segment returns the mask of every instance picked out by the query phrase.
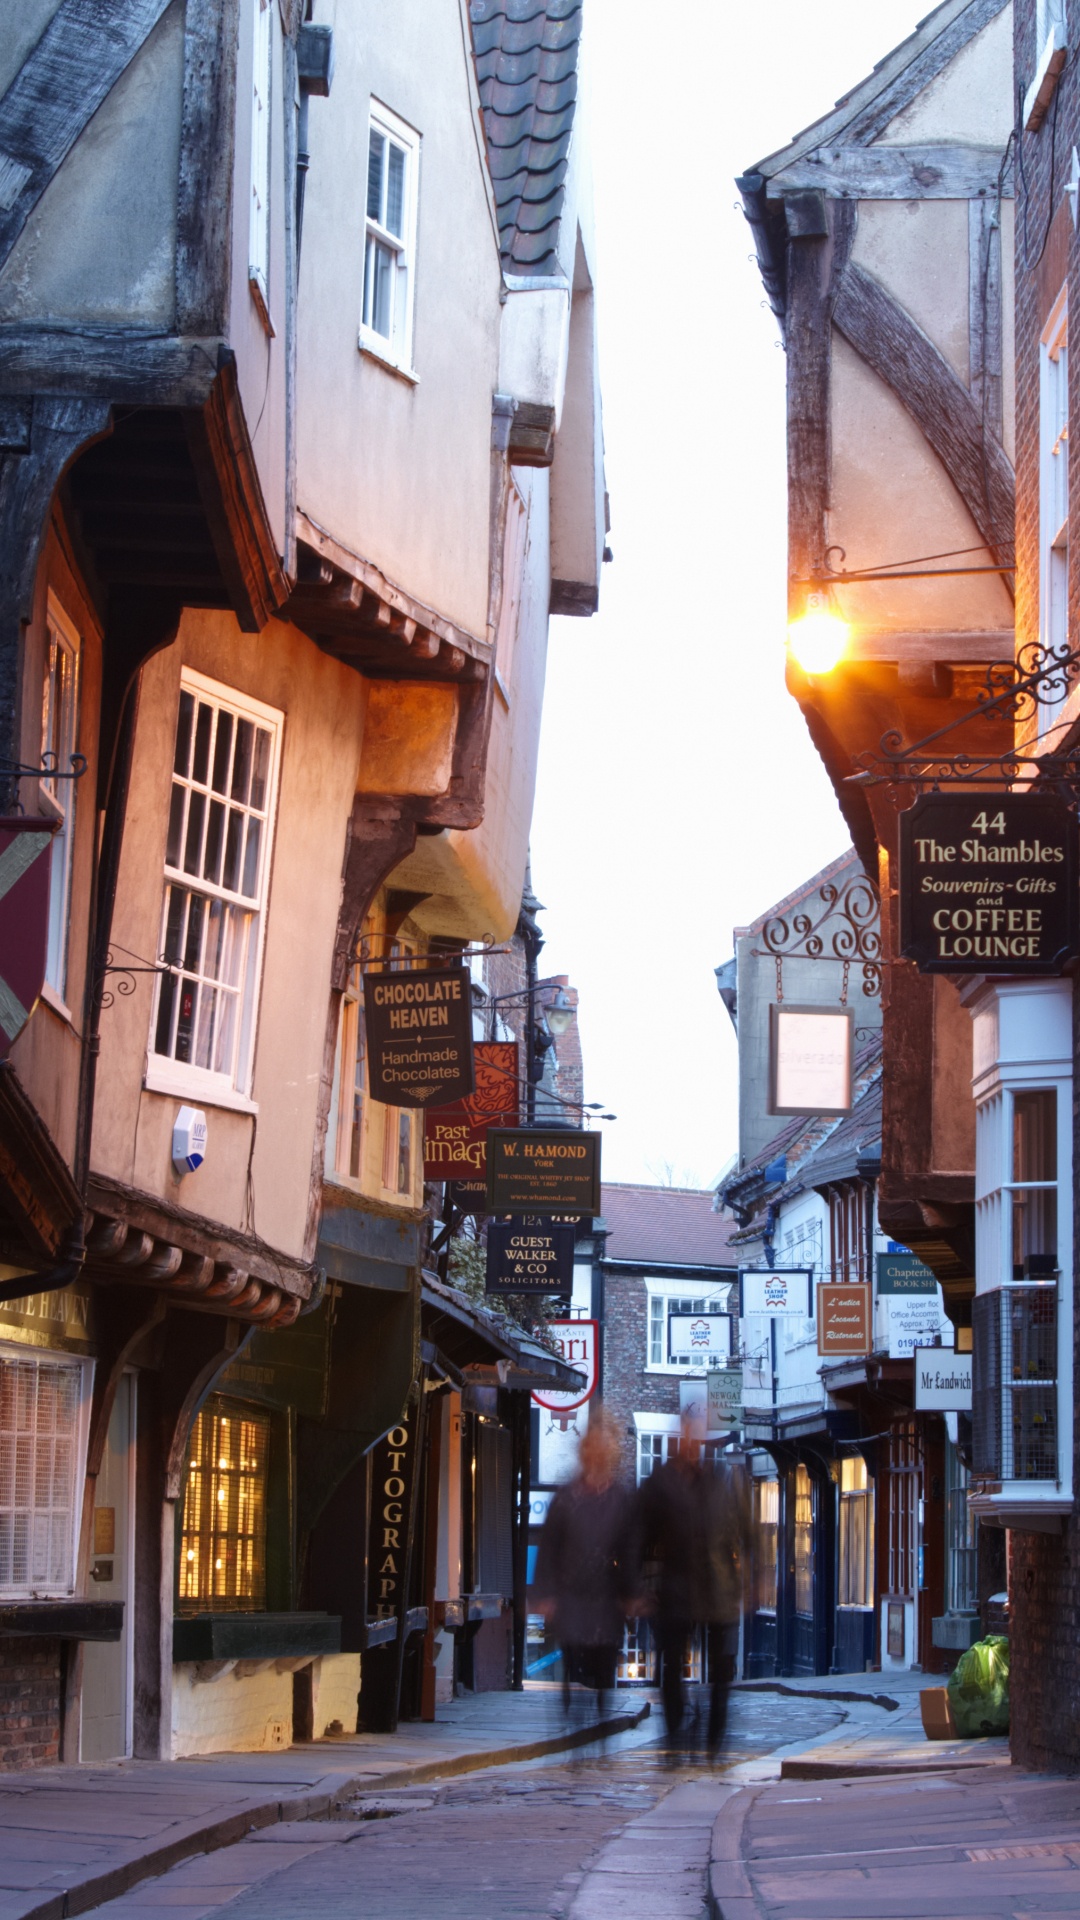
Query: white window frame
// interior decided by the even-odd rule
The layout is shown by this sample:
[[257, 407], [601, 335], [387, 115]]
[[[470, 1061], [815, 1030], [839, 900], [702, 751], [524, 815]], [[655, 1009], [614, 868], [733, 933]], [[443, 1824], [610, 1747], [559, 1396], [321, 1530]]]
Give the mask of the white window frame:
[[1057, 1481], [1003, 1480], [994, 1491], [976, 1485], [969, 1498], [973, 1510], [1006, 1525], [1072, 1511], [1073, 1391], [1072, 982], [1058, 979], [992, 980], [979, 977], [962, 994], [975, 1023], [973, 1090], [976, 1107], [976, 1296], [1014, 1285], [1012, 1269], [1012, 1194], [1020, 1184], [1012, 1179], [1013, 1098], [1016, 1093], [1054, 1089], [1057, 1094], [1057, 1240], [1058, 1244], [1057, 1353], [1057, 1426], [1058, 1472]]
[[[325, 1171], [327, 1178], [357, 1190], [362, 1186], [370, 1112], [365, 1055], [358, 1149], [358, 1172], [353, 1175], [350, 1165], [354, 1122], [352, 1107], [355, 1098], [358, 1051], [364, 1052], [364, 1022], [361, 961], [357, 959], [350, 970], [340, 1009], [332, 1095], [326, 1142]], [[348, 1110], [347, 1124], [342, 1124], [347, 1104]]]
[[270, 312], [270, 201], [271, 111], [273, 72], [272, 0], [252, 0], [252, 70], [249, 241], [249, 286], [264, 326], [271, 336], [275, 333]]
[[[226, 1073], [184, 1062], [155, 1050], [157, 1022], [164, 981], [158, 978], [153, 1001], [148, 1042], [148, 1064], [144, 1084], [148, 1090], [198, 1098], [215, 1105], [258, 1111], [251, 1097], [268, 910], [284, 726], [284, 713], [185, 667], [181, 675], [177, 704], [178, 721], [180, 693], [194, 695], [196, 715], [200, 700], [271, 732], [270, 758], [255, 892], [249, 897], [213, 884], [166, 862], [163, 848], [163, 880], [160, 952], [165, 952], [169, 888], [174, 885], [247, 912], [252, 922], [247, 936], [246, 975], [239, 996], [240, 1015], [233, 1072]], [[170, 774], [170, 797], [178, 776]]]
[[[71, 1508], [65, 1543], [69, 1573], [65, 1580], [18, 1583], [11, 1582], [0, 1585], [0, 1602], [24, 1599], [64, 1598], [76, 1593], [78, 1585], [79, 1538], [83, 1507], [91, 1393], [94, 1369], [94, 1361], [69, 1354], [16, 1343], [0, 1343], [0, 1361], [58, 1366], [78, 1376], [78, 1405], [73, 1433], [70, 1484]], [[5, 1507], [7, 1488], [0, 1482], [0, 1516], [12, 1506]]]
[[1044, 119], [1065, 62], [1068, 41], [1067, 20], [1067, 0], [1036, 0], [1035, 72], [1025, 95], [1022, 111], [1022, 125], [1026, 131], [1037, 131]]
[[[47, 598], [46, 647], [43, 682], [42, 754], [55, 754], [57, 774], [71, 774], [71, 758], [77, 749], [79, 729], [81, 635], [51, 590]], [[43, 775], [39, 781], [39, 803], [44, 816], [60, 821], [51, 843], [48, 937], [45, 983], [62, 1013], [68, 1013], [66, 991], [76, 812], [76, 780]], [[54, 663], [61, 656], [68, 662], [69, 672], [65, 680], [59, 709], [55, 700], [56, 676]]]
[[[711, 1289], [700, 1280], [646, 1277], [646, 1336], [645, 1373], [684, 1377], [706, 1372], [708, 1368], [688, 1354], [685, 1360], [669, 1361], [667, 1357], [668, 1320], [671, 1301], [689, 1302], [684, 1311], [694, 1313], [729, 1312], [731, 1282], [721, 1281]], [[660, 1327], [660, 1359], [654, 1358], [657, 1348], [655, 1335]], [[711, 1356], [708, 1364], [718, 1366], [722, 1363], [719, 1356]], [[733, 1329], [733, 1346], [738, 1343]], [[654, 1301], [659, 1306], [659, 1315], [654, 1307]]]
[[[635, 1465], [636, 1483], [640, 1486], [657, 1465], [663, 1464], [671, 1455], [681, 1433], [681, 1416], [643, 1412], [633, 1412], [635, 1432]], [[648, 1473], [642, 1471], [650, 1452], [653, 1456], [648, 1467]], [[648, 1447], [643, 1446], [644, 1441], [650, 1442]]]
[[[1068, 645], [1069, 520], [1068, 289], [1061, 290], [1040, 341], [1039, 438], [1039, 599], [1040, 641], [1045, 648]], [[1038, 723], [1040, 739], [1063, 718], [1060, 697], [1039, 702]]]
[[[415, 381], [412, 367], [421, 135], [373, 97], [370, 108], [368, 141], [365, 150], [364, 204], [365, 212], [359, 347]], [[375, 132], [401, 149], [405, 155], [404, 170], [402, 233], [398, 236], [383, 224], [388, 172], [385, 166], [380, 218], [367, 214], [371, 135]], [[369, 261], [373, 247], [382, 247], [395, 255], [391, 279], [391, 322], [389, 335], [378, 331], [368, 320], [373, 285], [369, 275]]]

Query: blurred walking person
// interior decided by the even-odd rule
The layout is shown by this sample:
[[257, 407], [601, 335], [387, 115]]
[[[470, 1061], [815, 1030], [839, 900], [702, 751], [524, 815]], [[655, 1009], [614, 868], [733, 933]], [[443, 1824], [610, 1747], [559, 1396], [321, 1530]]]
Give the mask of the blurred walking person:
[[634, 1548], [635, 1504], [631, 1490], [617, 1480], [620, 1446], [618, 1424], [602, 1407], [594, 1407], [580, 1444], [577, 1474], [555, 1492], [541, 1533], [533, 1586], [540, 1611], [552, 1626], [563, 1652], [563, 1702], [569, 1713], [572, 1681], [579, 1680], [596, 1691], [598, 1715], [602, 1717], [607, 1690], [614, 1688], [625, 1615], [636, 1592], [636, 1556]]
[[728, 1461], [704, 1462], [702, 1456], [703, 1423], [688, 1411], [683, 1416], [677, 1451], [655, 1470], [639, 1489], [641, 1545], [644, 1561], [655, 1566], [654, 1628], [661, 1666], [661, 1691], [668, 1737], [674, 1751], [684, 1747], [687, 1709], [684, 1674], [695, 1629], [701, 1626], [711, 1685], [706, 1735], [709, 1758], [718, 1756], [725, 1732], [729, 1689], [734, 1676], [750, 1531], [749, 1485], [744, 1469]]

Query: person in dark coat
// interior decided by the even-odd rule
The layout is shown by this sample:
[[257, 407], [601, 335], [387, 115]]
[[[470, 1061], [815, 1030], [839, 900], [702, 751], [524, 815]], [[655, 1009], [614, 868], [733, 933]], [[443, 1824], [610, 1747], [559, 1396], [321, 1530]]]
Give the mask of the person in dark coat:
[[644, 1481], [639, 1491], [641, 1544], [644, 1560], [655, 1567], [654, 1625], [661, 1666], [661, 1690], [668, 1736], [674, 1748], [680, 1746], [687, 1712], [683, 1676], [694, 1628], [704, 1628], [711, 1688], [706, 1741], [711, 1758], [719, 1752], [725, 1730], [728, 1692], [734, 1673], [743, 1596], [743, 1575], [750, 1539], [750, 1489], [743, 1469], [724, 1462], [704, 1462], [701, 1457], [702, 1432], [693, 1415], [684, 1416], [677, 1451]]
[[637, 1588], [634, 1543], [635, 1507], [633, 1492], [618, 1481], [619, 1437], [617, 1425], [605, 1409], [593, 1408], [581, 1442], [576, 1477], [556, 1491], [541, 1532], [533, 1585], [539, 1609], [550, 1622], [563, 1651], [563, 1703], [569, 1711], [571, 1681], [577, 1679], [596, 1690], [598, 1712], [602, 1714], [606, 1690], [614, 1687], [625, 1616]]

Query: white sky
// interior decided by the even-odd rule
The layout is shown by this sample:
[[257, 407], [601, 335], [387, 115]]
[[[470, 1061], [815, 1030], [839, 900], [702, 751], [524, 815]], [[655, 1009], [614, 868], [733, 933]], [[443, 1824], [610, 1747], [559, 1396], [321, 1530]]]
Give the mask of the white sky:
[[532, 847], [534, 888], [545, 905], [543, 972], [566, 972], [580, 991], [587, 1099], [601, 1100], [619, 1119], [603, 1129], [605, 1178], [710, 1184], [736, 1147], [736, 1048], [712, 969], [730, 955], [732, 926], [744, 923], [842, 851], [848, 838], [823, 770], [783, 681], [786, 559], [784, 360], [752, 254], [752, 233], [735, 206], [734, 178], [820, 116], [930, 11], [924, 0], [776, 0], [767, 8], [721, 0], [657, 9], [638, 0], [584, 0], [590, 48], [602, 373], [614, 564], [605, 567], [598, 616], [553, 622]]

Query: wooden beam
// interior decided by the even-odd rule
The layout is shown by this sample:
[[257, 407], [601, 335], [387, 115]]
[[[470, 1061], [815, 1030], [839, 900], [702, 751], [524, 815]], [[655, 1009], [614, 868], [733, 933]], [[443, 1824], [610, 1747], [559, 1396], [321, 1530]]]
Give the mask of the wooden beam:
[[945, 28], [903, 67], [891, 82], [883, 88], [849, 124], [846, 135], [850, 141], [865, 144], [878, 140], [893, 120], [910, 105], [973, 39], [1010, 4], [1010, 0], [970, 0]]
[[217, 335], [226, 333], [232, 235], [237, 53], [239, 42], [239, 0], [185, 0], [184, 67], [178, 188], [176, 282], [178, 332]]
[[827, 237], [790, 239], [788, 243], [788, 299], [785, 333], [787, 357], [789, 561], [793, 576], [810, 576], [824, 565], [830, 478], [830, 447], [831, 315], [836, 289], [849, 255], [855, 229], [855, 208], [835, 199], [826, 203]]
[[997, 440], [1003, 437], [1003, 344], [1001, 232], [996, 201], [972, 199], [969, 205], [969, 385], [974, 405]]
[[990, 630], [948, 631], [931, 629], [917, 630], [870, 630], [859, 628], [853, 632], [849, 657], [854, 661], [889, 664], [910, 662], [976, 666], [1013, 660], [1015, 647], [1015, 636], [1012, 628]]
[[894, 392], [938, 456], [965, 503], [983, 539], [1000, 565], [1011, 560], [1014, 535], [1014, 480], [1012, 467], [999, 441], [985, 427], [971, 396], [940, 352], [881, 283], [850, 261], [845, 270], [832, 317], [838, 329], [864, 360]]
[[0, 153], [4, 157], [0, 182], [0, 267], [6, 262], [29, 217], [82, 133], [165, 11], [170, 0], [125, 0], [121, 7], [99, 0], [62, 0], [0, 101]]
[[[999, 148], [952, 146], [872, 147], [847, 145], [818, 148], [771, 178], [767, 184], [767, 198], [779, 199], [794, 191], [820, 189], [834, 197], [857, 199], [901, 199], [906, 200], [995, 198], [1003, 157]], [[1012, 181], [1010, 172], [1006, 189], [1011, 197]]]
[[120, 329], [98, 334], [43, 330], [25, 333], [0, 330], [0, 384], [10, 395], [44, 393], [136, 402], [157, 406], [200, 406], [204, 402], [215, 378], [217, 339], [143, 338]]
[[224, 359], [210, 395], [199, 413], [186, 416], [189, 448], [221, 570], [241, 631], [258, 633], [290, 593], [269, 524], [257, 468], [238, 387], [235, 362], [231, 356]]

